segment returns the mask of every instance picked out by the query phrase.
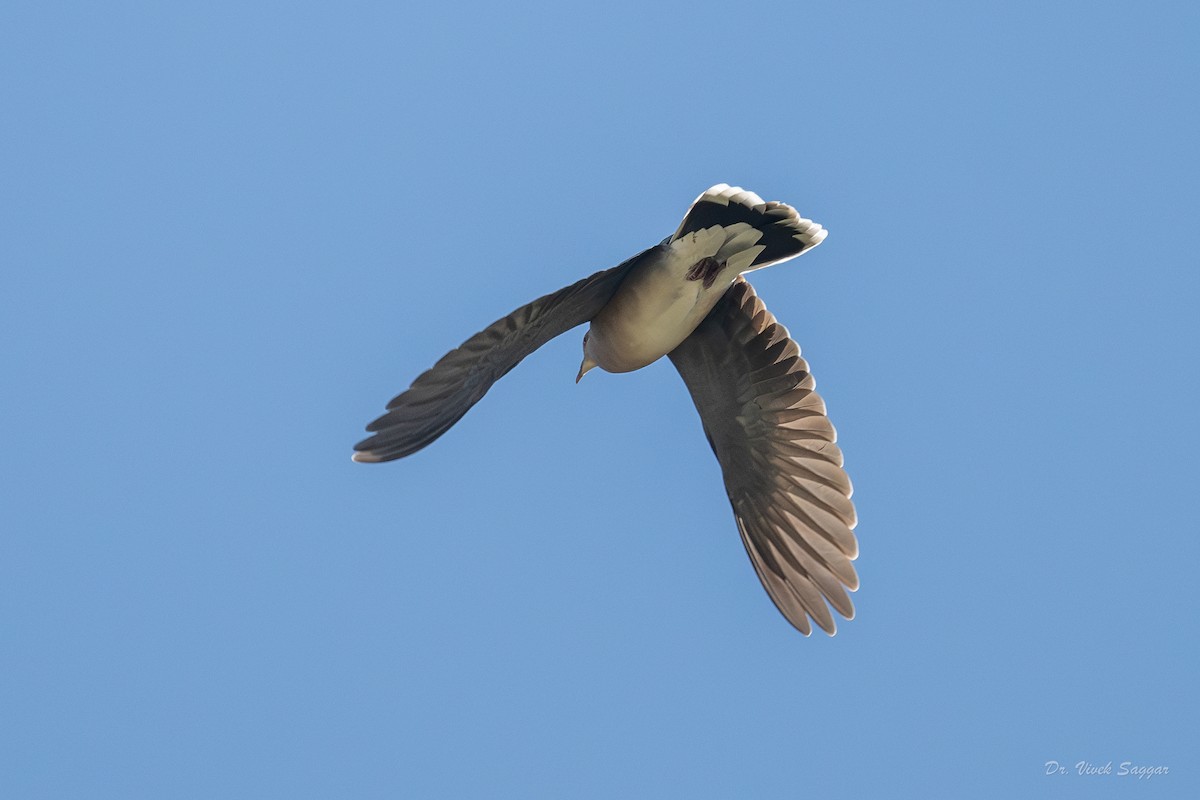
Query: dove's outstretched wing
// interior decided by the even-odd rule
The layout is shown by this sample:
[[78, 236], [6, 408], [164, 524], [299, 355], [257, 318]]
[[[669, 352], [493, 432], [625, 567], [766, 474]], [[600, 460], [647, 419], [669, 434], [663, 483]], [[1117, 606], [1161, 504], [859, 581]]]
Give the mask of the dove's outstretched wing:
[[383, 462], [407, 456], [427, 446], [445, 432], [482, 398], [492, 385], [528, 355], [551, 339], [591, 319], [608, 301], [626, 275], [650, 249], [617, 266], [597, 273], [559, 291], [540, 298], [520, 308], [474, 335], [417, 378], [408, 390], [394, 398], [387, 406], [387, 412], [366, 427], [373, 435], [355, 445], [354, 460], [362, 462]]
[[837, 629], [828, 604], [847, 618], [853, 618], [853, 605], [845, 589], [856, 590], [859, 582], [851, 560], [857, 557], [856, 516], [850, 498], [852, 490], [834, 432], [799, 348], [743, 279], [739, 278], [692, 334], [669, 355], [690, 390], [709, 441], [719, 461], [737, 524], [754, 568], [776, 606], [791, 623], [807, 636], [811, 631], [810, 618], [831, 635]]

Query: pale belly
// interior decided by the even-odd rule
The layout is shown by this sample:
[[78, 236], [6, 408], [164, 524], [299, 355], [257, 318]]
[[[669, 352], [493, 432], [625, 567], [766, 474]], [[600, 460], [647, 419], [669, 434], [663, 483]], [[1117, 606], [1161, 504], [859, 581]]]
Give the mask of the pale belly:
[[641, 265], [628, 275], [612, 298], [591, 322], [591, 347], [599, 366], [609, 372], [628, 372], [648, 365], [674, 349], [694, 330], [728, 289], [739, 273], [735, 268], [722, 270], [707, 287], [704, 280], [687, 278], [688, 271], [701, 259], [717, 254], [725, 240], [725, 235], [714, 228], [712, 235], [702, 230], [698, 235], [663, 246], [661, 256]]

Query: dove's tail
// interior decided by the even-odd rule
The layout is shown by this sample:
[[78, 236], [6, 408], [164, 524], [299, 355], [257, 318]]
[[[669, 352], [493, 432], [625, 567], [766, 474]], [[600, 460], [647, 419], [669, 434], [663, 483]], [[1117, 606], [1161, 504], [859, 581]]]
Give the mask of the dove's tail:
[[690, 208], [671, 240], [677, 239], [689, 233], [717, 226], [726, 227], [728, 235], [741, 241], [746, 237], [753, 239], [752, 228], [759, 235], [752, 245], [763, 249], [754, 258], [749, 267], [739, 271], [751, 271], [794, 257], [821, 243], [828, 233], [820, 224], [801, 217], [792, 207], [780, 202], [765, 202], [757, 194], [721, 183], [712, 187], [699, 196]]

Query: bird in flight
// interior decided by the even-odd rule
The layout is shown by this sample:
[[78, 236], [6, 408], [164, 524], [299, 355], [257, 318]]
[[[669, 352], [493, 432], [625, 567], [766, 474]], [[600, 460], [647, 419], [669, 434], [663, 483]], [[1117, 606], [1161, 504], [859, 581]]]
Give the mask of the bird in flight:
[[792, 625], [808, 636], [814, 623], [831, 635], [837, 630], [830, 606], [849, 620], [855, 612], [847, 591], [859, 588], [853, 561], [857, 556], [852, 488], [834, 432], [799, 347], [763, 304], [742, 274], [794, 258], [823, 242], [827, 231], [789, 206], [723, 183], [700, 194], [673, 235], [626, 261], [531, 302], [483, 329], [446, 355], [388, 404], [386, 413], [366, 426], [371, 436], [355, 445], [354, 461], [383, 462], [405, 457], [431, 444], [478, 402], [495, 382], [541, 345], [580, 324], [591, 323], [583, 339], [583, 360], [575, 381], [596, 367], [615, 374], [639, 369], [666, 355], [678, 370], [691, 394], [709, 442], [719, 462], [738, 529], [756, 573], [777, 608]]

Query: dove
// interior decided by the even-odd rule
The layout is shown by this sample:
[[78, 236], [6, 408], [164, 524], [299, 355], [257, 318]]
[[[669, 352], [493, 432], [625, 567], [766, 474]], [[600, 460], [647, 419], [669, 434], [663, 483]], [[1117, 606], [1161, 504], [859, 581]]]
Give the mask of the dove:
[[526, 356], [556, 336], [589, 322], [576, 382], [595, 367], [611, 373], [631, 372], [668, 356], [690, 392], [709, 443], [719, 463], [737, 527], [753, 567], [772, 602], [792, 626], [809, 636], [813, 623], [832, 636], [837, 630], [831, 608], [849, 620], [855, 615], [850, 593], [860, 585], [853, 563], [858, 554], [851, 485], [834, 429], [798, 346], [765, 306], [743, 275], [803, 255], [826, 239], [826, 229], [781, 202], [766, 202], [752, 192], [722, 183], [709, 188], [692, 203], [675, 233], [622, 263], [536, 300], [489, 325], [442, 358], [387, 404], [387, 412], [366, 426], [371, 436], [355, 445], [353, 460], [370, 463], [392, 461], [415, 453], [441, 436]]

